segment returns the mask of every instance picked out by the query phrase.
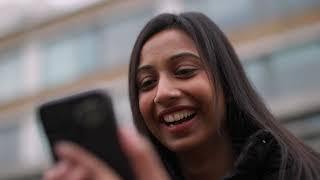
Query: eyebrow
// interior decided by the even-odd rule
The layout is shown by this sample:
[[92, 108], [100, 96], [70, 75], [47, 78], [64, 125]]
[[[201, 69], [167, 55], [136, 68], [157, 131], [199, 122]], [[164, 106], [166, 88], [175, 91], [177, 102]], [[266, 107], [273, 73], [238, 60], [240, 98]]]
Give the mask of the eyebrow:
[[178, 53], [174, 55], [169, 58], [170, 60], [174, 60], [179, 59], [179, 58], [188, 56], [198, 59], [199, 59], [201, 58], [197, 55], [191, 52], [182, 52]]
[[[182, 57], [186, 57], [187, 56], [192, 57], [198, 59], [199, 59], [201, 58], [197, 55], [191, 52], [181, 52], [179, 53], [172, 55], [174, 56], [169, 57], [169, 60], [174, 61]], [[144, 65], [139, 67], [138, 68], [137, 73], [141, 72], [142, 71], [146, 71], [152, 69], [152, 66], [150, 65]]]
[[153, 67], [150, 65], [144, 65], [139, 67], [138, 66], [137, 73], [138, 75], [139, 73], [139, 72], [143, 71], [147, 71], [152, 69]]

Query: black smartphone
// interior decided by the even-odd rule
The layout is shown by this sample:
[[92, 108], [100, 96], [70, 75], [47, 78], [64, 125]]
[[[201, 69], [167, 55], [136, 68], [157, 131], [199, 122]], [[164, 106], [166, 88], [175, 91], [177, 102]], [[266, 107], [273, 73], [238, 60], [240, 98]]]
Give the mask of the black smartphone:
[[83, 147], [101, 159], [116, 171], [123, 179], [128, 180], [135, 179], [132, 170], [129, 165], [128, 161], [122, 150], [118, 141], [116, 122], [111, 97], [103, 90], [92, 90], [90, 91], [84, 92], [55, 100], [45, 103], [39, 106], [38, 111], [39, 119], [48, 138], [52, 153], [55, 160], [57, 160], [57, 156], [54, 154], [53, 147], [55, 143], [61, 140], [71, 141]]

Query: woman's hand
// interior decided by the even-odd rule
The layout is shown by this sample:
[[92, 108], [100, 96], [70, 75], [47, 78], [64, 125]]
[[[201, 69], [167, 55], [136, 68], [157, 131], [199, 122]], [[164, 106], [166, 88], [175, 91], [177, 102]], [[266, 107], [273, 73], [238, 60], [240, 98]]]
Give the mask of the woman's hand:
[[[60, 160], [56, 165], [45, 173], [43, 179], [46, 180], [117, 180], [121, 179], [119, 175], [115, 173], [115, 171], [105, 163], [95, 157], [95, 156], [84, 149], [73, 143], [65, 142], [61, 142], [56, 146], [55, 151]], [[127, 129], [123, 129], [119, 131], [120, 143], [129, 160], [137, 179], [140, 180], [164, 180], [169, 179], [160, 161], [151, 145], [147, 140], [131, 130]]]

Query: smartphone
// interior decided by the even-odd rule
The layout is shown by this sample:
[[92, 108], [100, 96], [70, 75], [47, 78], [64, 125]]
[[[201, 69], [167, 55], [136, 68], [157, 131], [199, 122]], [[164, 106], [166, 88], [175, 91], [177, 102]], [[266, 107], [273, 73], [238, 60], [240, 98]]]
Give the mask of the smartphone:
[[81, 93], [62, 98], [45, 103], [39, 106], [38, 111], [39, 119], [48, 138], [52, 154], [55, 160], [59, 160], [53, 151], [53, 147], [57, 142], [62, 140], [67, 141], [71, 141], [81, 146], [101, 159], [116, 171], [123, 179], [128, 180], [135, 179], [132, 170], [129, 165], [128, 161], [122, 150], [118, 141], [116, 121], [111, 98], [105, 90], [93, 90]]

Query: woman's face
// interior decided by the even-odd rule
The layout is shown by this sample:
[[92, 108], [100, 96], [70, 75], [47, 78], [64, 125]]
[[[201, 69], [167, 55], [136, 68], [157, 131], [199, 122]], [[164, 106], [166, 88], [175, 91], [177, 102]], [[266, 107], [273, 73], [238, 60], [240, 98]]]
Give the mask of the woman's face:
[[[169, 149], [176, 152], [186, 150], [199, 144], [204, 143], [213, 138], [219, 138], [217, 132], [220, 122], [224, 116], [224, 99], [222, 95], [216, 96], [213, 86], [207, 74], [198, 52], [193, 41], [187, 34], [180, 30], [174, 29], [169, 29], [156, 34], [148, 40], [142, 48], [140, 62], [138, 69], [137, 80], [139, 91], [139, 108], [146, 125], [153, 135], [164, 145]], [[216, 97], [218, 97], [218, 103], [215, 103]]]

